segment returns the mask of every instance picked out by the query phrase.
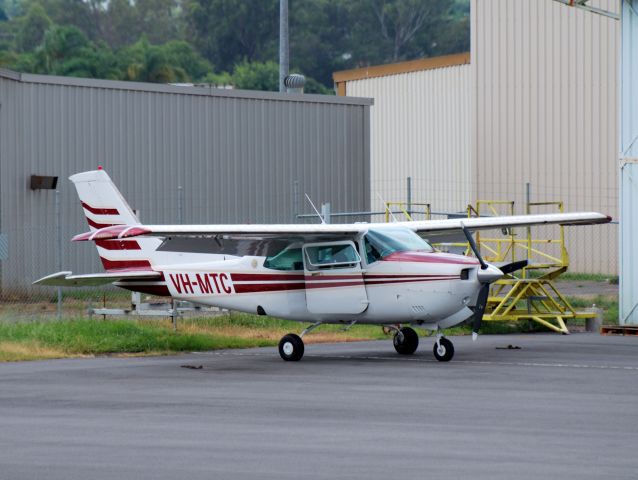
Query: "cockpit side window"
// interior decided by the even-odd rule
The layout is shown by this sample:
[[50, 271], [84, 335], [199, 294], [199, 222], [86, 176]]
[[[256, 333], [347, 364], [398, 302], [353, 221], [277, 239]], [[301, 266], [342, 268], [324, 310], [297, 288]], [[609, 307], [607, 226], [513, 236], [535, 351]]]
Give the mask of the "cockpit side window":
[[371, 264], [381, 259], [381, 255], [377, 248], [372, 244], [366, 235], [364, 238], [364, 248], [367, 261], [368, 264]]
[[429, 243], [424, 240], [411, 230], [407, 228], [388, 228], [386, 229], [371, 230], [366, 233], [364, 239], [366, 250], [366, 255], [368, 259], [368, 263], [381, 259], [395, 252], [416, 251], [433, 252], [434, 250]]

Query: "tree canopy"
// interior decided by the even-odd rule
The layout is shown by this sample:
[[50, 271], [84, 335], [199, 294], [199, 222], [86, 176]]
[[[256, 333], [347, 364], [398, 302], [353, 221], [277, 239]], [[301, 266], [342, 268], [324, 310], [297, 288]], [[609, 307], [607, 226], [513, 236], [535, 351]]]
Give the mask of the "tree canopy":
[[[251, 89], [278, 90], [279, 0], [0, 0], [0, 66], [24, 72], [154, 82], [207, 82]], [[307, 77], [306, 91], [329, 93], [332, 88], [332, 73], [338, 70], [460, 52], [469, 50], [469, 0], [289, 0], [291, 71], [302, 73]]]

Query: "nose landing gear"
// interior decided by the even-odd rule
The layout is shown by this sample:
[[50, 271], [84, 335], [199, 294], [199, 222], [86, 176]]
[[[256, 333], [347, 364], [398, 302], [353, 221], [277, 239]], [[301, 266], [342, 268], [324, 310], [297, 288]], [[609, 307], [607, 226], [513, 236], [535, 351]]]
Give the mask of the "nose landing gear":
[[445, 362], [449, 361], [453, 358], [454, 354], [454, 347], [452, 342], [446, 338], [441, 336], [442, 337], [437, 337], [437, 341], [434, 345], [433, 349], [433, 353], [435, 357], [438, 361]]

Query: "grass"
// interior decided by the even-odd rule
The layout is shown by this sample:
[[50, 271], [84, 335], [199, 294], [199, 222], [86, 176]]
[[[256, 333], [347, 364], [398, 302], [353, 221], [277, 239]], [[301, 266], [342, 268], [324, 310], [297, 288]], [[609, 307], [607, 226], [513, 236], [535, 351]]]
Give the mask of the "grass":
[[[18, 321], [7, 319], [0, 321], [0, 361], [13, 361], [117, 354], [148, 355], [235, 348], [275, 346], [283, 335], [290, 332], [300, 332], [306, 324], [267, 317], [232, 312], [226, 315], [202, 318], [179, 318], [177, 332], [173, 331], [170, 320], [144, 319], [108, 320], [79, 318], [56, 321], [48, 319], [36, 319], [28, 321]], [[361, 340], [390, 339], [378, 326], [356, 325], [346, 332], [341, 325], [323, 325], [303, 339], [307, 343], [356, 341]], [[618, 320], [618, 300], [612, 297], [598, 296], [586, 299], [575, 297], [568, 298], [573, 307], [579, 309], [591, 307], [592, 303], [603, 310], [605, 324], [616, 324]], [[483, 322], [481, 334], [505, 334], [550, 331], [541, 325], [524, 320], [517, 322]], [[467, 335], [471, 333], [471, 325], [462, 325], [446, 330], [446, 335]], [[429, 333], [418, 328], [419, 336], [426, 337]], [[581, 325], [585, 321], [573, 321], [570, 325]]]
[[[555, 281], [567, 281], [580, 282], [584, 281], [601, 282], [607, 282], [611, 284], [618, 284], [619, 279], [618, 276], [613, 275], [573, 272], [564, 272]], [[527, 273], [528, 278], [538, 278], [548, 273], [548, 270], [539, 270], [529, 269]]]
[[[105, 320], [69, 319], [57, 321], [0, 322], [0, 361], [10, 361], [115, 354], [168, 354], [182, 352], [214, 350], [220, 349], [274, 346], [285, 333], [300, 331], [300, 323], [235, 313], [211, 318], [189, 319], [179, 319], [177, 331], [173, 331], [169, 320]], [[356, 327], [344, 333], [340, 326], [328, 325], [304, 339], [307, 343], [360, 340], [386, 338], [379, 327], [365, 326]]]

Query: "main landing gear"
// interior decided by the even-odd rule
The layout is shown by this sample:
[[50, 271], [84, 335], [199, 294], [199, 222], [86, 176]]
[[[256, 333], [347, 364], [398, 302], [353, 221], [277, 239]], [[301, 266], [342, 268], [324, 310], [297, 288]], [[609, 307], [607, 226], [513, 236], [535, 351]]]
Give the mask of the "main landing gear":
[[300, 335], [290, 333], [286, 335], [280, 340], [278, 348], [281, 358], [286, 361], [299, 361], [303, 357], [305, 348], [302, 337], [322, 324], [322, 322], [318, 322], [307, 327]]
[[286, 361], [299, 361], [303, 357], [304, 351], [304, 344], [302, 338], [295, 334], [287, 334], [280, 340], [278, 350], [282, 359]]
[[411, 355], [417, 350], [419, 342], [419, 338], [416, 332], [412, 328], [408, 327], [403, 327], [398, 330], [395, 334], [393, 340], [393, 344], [395, 349], [399, 354], [406, 355]]

